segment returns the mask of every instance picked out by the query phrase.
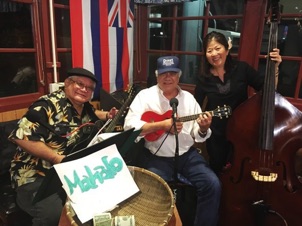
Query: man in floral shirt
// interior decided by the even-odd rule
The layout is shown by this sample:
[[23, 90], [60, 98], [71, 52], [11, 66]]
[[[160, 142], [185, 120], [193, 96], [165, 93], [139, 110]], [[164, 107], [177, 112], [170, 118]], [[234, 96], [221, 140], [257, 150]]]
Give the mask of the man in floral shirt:
[[[18, 145], [16, 153], [11, 163], [11, 176], [13, 187], [15, 187], [17, 194], [17, 202], [19, 206], [33, 217], [33, 225], [42, 225], [57, 226], [65, 200], [61, 199], [59, 194], [55, 194], [34, 204], [32, 202], [35, 195], [47, 171], [52, 165], [60, 163], [65, 156], [67, 150], [78, 142], [81, 136], [81, 132], [84, 125], [93, 123], [100, 119], [104, 121], [115, 116], [117, 110], [113, 107], [109, 112], [103, 111], [95, 110], [89, 102], [91, 100], [97, 81], [93, 73], [83, 68], [73, 68], [67, 72], [68, 76], [64, 82], [64, 87], [52, 93], [42, 96], [30, 106], [27, 113], [19, 122], [17, 127], [8, 138]], [[55, 129], [51, 132], [45, 125]]]

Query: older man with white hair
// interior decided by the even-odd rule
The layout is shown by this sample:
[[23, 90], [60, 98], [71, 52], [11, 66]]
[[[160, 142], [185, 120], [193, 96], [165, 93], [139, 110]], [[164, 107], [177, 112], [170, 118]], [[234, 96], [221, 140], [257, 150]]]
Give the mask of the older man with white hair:
[[[157, 69], [155, 72], [157, 80], [157, 84], [138, 93], [131, 104], [127, 115], [125, 119], [124, 129], [128, 129], [133, 128], [142, 130], [140, 136], [145, 138], [145, 147], [141, 166], [157, 174], [169, 183], [179, 179], [178, 175], [182, 175], [190, 183], [196, 188], [197, 200], [197, 205], [194, 226], [216, 226], [218, 219], [218, 212], [220, 200], [221, 187], [219, 180], [214, 172], [209, 168], [208, 164], [201, 154], [193, 146], [194, 142], [203, 142], [210, 137], [211, 133], [210, 125], [212, 120], [211, 114], [202, 111], [192, 94], [183, 90], [178, 86], [181, 73], [179, 66], [179, 59], [174, 56], [164, 56], [157, 59]], [[185, 121], [178, 120], [179, 118], [193, 115], [198, 115], [197, 120]]]

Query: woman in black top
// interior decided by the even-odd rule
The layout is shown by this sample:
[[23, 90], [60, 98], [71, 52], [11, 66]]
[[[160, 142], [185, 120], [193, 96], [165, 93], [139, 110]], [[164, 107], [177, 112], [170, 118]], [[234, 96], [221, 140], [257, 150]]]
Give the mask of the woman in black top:
[[[233, 111], [234, 109], [248, 98], [248, 86], [252, 87], [257, 91], [261, 90], [264, 82], [264, 76], [259, 74], [256, 70], [246, 63], [241, 61], [236, 61], [232, 59], [230, 53], [231, 43], [228, 42], [225, 36], [221, 33], [213, 31], [204, 38], [204, 51], [206, 55], [204, 65], [204, 69], [202, 75], [198, 79], [195, 90], [195, 98], [201, 107], [206, 97], [207, 99], [205, 110], [207, 111], [216, 109], [217, 107], [230, 106]], [[230, 167], [232, 154], [232, 147], [226, 138], [226, 134], [227, 118], [221, 118], [213, 117], [211, 127], [212, 131], [212, 135], [206, 142], [207, 151], [209, 156], [209, 162], [212, 169], [217, 173]], [[282, 60], [279, 54], [279, 49], [274, 49], [270, 54], [271, 59], [276, 62], [276, 75], [278, 74], [278, 67]], [[276, 83], [277, 85], [277, 80], [278, 76], [276, 76]]]

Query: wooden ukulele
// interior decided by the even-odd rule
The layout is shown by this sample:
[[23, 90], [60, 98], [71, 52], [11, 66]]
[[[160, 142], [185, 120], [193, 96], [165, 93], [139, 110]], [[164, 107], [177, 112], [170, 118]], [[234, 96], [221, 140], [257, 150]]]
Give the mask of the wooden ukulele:
[[[150, 111], [145, 112], [140, 119], [146, 122], [156, 122], [171, 118], [172, 114], [172, 110], [170, 110], [161, 115], [154, 112]], [[230, 106], [226, 106], [222, 107], [217, 107], [215, 110], [211, 111], [207, 111], [213, 116], [221, 118], [223, 117], [227, 117], [231, 115], [231, 110]], [[165, 132], [164, 130], [158, 130], [158, 131], [145, 135], [145, 140], [150, 141], [155, 141], [161, 137]], [[194, 115], [181, 117], [177, 119], [177, 121], [184, 122], [194, 120], [198, 118], [200, 114], [196, 114]]]

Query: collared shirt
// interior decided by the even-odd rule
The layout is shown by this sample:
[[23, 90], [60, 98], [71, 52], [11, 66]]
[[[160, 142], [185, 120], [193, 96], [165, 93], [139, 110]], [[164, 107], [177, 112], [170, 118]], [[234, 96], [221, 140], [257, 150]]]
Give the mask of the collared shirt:
[[[159, 121], [164, 120], [161, 116], [171, 109], [172, 111], [169, 100], [163, 94], [162, 90], [156, 85], [140, 91], [136, 96], [131, 104], [127, 115], [125, 119], [124, 128], [126, 130], [131, 128], [140, 129], [147, 122], [142, 119], [143, 114], [150, 111], [156, 114]], [[181, 131], [178, 135], [179, 147], [179, 155], [181, 155], [188, 151], [191, 146], [196, 142], [204, 142], [211, 134], [211, 130], [209, 129], [206, 136], [203, 138], [198, 134], [199, 126], [195, 120], [191, 120], [183, 123], [183, 127]], [[169, 133], [165, 133], [154, 141], [145, 141], [145, 147], [158, 156], [175, 157], [176, 139], [175, 135]], [[179, 103], [177, 109], [177, 113], [178, 117], [183, 117], [197, 115], [201, 113], [201, 109], [192, 94], [179, 88], [179, 92], [176, 97]]]
[[[78, 127], [86, 123], [96, 121], [97, 117], [94, 113], [94, 109], [90, 103], [85, 103], [83, 108], [82, 115], [79, 115], [67, 97], [66, 97], [63, 89], [59, 89], [59, 90], [47, 95], [42, 96], [29, 107], [30, 110], [38, 111], [40, 116], [39, 120], [53, 128], [58, 135], [55, 135], [46, 128], [38, 123], [31, 122], [25, 117], [23, 117], [19, 120], [17, 128], [13, 130], [9, 137], [10, 140], [19, 139], [23, 140], [40, 141], [44, 143], [51, 148], [51, 149], [59, 154], [63, 154], [66, 149], [79, 141], [81, 133]], [[22, 185], [33, 181], [40, 176], [45, 176], [46, 171], [51, 167], [51, 163], [31, 155], [17, 146], [17, 151], [11, 163], [11, 167], [10, 171], [13, 184], [14, 187]]]
[[[201, 105], [203, 104], [205, 98], [207, 98], [205, 109], [207, 111], [213, 110], [219, 106], [222, 107], [225, 105], [230, 106], [233, 112], [236, 107], [246, 100], [248, 99], [248, 88], [249, 86], [253, 87], [257, 91], [262, 89], [264, 81], [264, 76], [260, 74], [253, 68], [245, 62], [239, 61], [235, 61], [235, 67], [224, 75], [224, 81], [221, 81], [219, 77], [211, 75], [209, 76], [201, 76], [196, 83], [195, 93], [195, 97], [198, 103]], [[211, 125], [212, 132], [220, 136], [225, 136], [226, 132], [225, 132], [228, 120], [227, 116], [222, 118], [215, 117], [217, 118], [213, 118]]]

